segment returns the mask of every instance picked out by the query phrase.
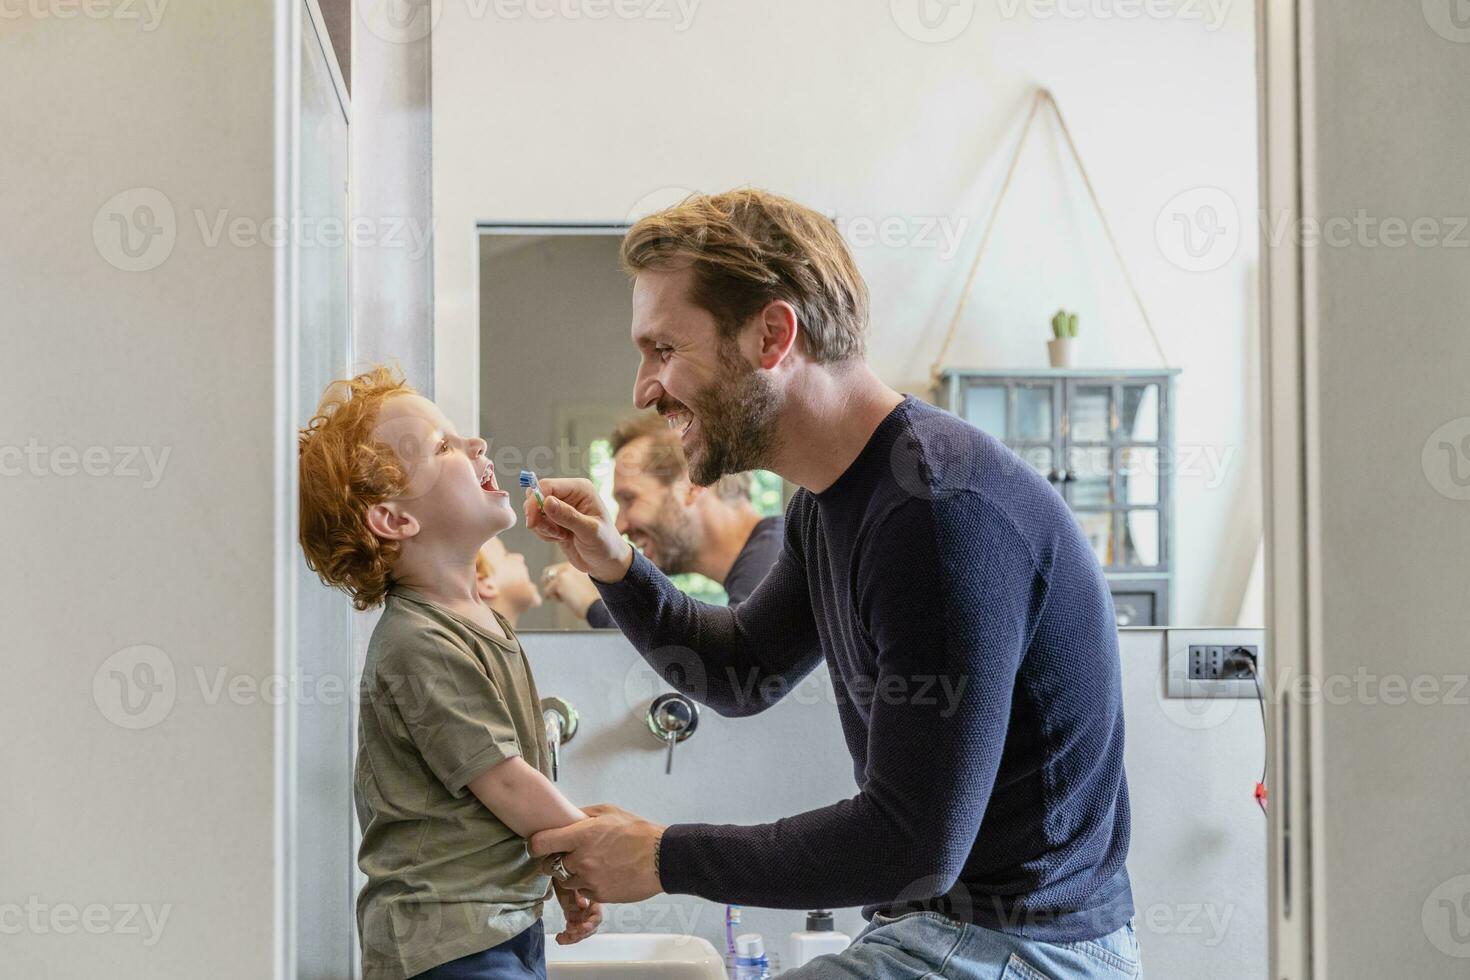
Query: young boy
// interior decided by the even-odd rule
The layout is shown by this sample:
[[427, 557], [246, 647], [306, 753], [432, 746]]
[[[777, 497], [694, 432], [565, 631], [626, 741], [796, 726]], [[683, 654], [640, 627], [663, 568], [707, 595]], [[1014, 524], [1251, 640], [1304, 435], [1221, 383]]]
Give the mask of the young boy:
[[[355, 795], [362, 837], [358, 863], [368, 879], [357, 905], [365, 980], [545, 978], [542, 908], [551, 881], [525, 847], [530, 834], [584, 819], [547, 778], [549, 755], [534, 679], [512, 628], [480, 597], [475, 559], [482, 543], [516, 523], [516, 512], [498, 485], [482, 439], [460, 436], [436, 406], [382, 366], [329, 387], [315, 416], [300, 434], [301, 540], [309, 564], [326, 583], [346, 591], [358, 609], [385, 606], [369, 644], [363, 673]], [[558, 942], [576, 942], [597, 930], [601, 907], [558, 884], [555, 891], [568, 923]]]

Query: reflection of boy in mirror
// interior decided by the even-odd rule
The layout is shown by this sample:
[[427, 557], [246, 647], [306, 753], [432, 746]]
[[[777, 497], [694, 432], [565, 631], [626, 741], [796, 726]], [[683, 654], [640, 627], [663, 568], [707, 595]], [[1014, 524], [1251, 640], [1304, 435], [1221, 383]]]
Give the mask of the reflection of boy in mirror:
[[[762, 518], [750, 501], [750, 473], [723, 476], [707, 488], [693, 484], [678, 436], [655, 412], [625, 418], [610, 437], [614, 463], [613, 495], [618, 507], [616, 527], [666, 575], [696, 572], [724, 586], [732, 607], [748, 597], [776, 561], [784, 539], [784, 519], [778, 516]], [[590, 577], [564, 562], [547, 568], [541, 578], [546, 598], [559, 600], [595, 628], [616, 628]]]
[[496, 537], [486, 542], [477, 554], [475, 562], [478, 594], [488, 605], [516, 627], [520, 616], [530, 609], [541, 605], [544, 599], [530, 576], [524, 555], [518, 552], [510, 552], [500, 538]]

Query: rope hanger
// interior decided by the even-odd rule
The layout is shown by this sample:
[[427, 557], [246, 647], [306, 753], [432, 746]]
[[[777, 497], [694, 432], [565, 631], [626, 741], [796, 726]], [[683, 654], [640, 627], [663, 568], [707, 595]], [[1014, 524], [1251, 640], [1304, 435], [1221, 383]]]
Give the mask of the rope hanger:
[[1093, 185], [1058, 104], [1048, 89], [1042, 88], [1037, 90], [1029, 109], [1020, 137], [1017, 141], [988, 223], [969, 271], [959, 303], [949, 324], [939, 353], [931, 369], [931, 378], [935, 385], [939, 383], [943, 366], [956, 335], [975, 283], [978, 270], [986, 252], [1003, 204], [1017, 171], [1019, 162], [1033, 125], [1043, 106], [1049, 107], [1055, 118], [1115, 257], [1153, 343], [1164, 365], [1169, 362], [1115, 238]]

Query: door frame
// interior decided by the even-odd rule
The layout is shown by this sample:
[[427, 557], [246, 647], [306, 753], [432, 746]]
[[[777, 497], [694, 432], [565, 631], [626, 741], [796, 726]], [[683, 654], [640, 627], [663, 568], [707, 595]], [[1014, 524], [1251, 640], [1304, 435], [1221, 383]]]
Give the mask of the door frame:
[[[1321, 618], [1320, 517], [1314, 503], [1319, 482], [1319, 428], [1313, 387], [1317, 364], [1318, 312], [1311, 301], [1314, 271], [1297, 239], [1270, 245], [1261, 227], [1263, 501], [1266, 558], [1265, 625], [1272, 642], [1274, 678], [1321, 676]], [[1322, 839], [1320, 764], [1321, 713], [1288, 698], [1270, 697], [1267, 706], [1271, 796], [1268, 811], [1268, 904], [1270, 976], [1279, 980], [1313, 980], [1322, 961], [1322, 910], [1312, 897], [1319, 892], [1323, 869], [1313, 860], [1314, 842]], [[1258, 0], [1257, 17], [1260, 187], [1265, 215], [1315, 213], [1312, 98], [1312, 0]]]

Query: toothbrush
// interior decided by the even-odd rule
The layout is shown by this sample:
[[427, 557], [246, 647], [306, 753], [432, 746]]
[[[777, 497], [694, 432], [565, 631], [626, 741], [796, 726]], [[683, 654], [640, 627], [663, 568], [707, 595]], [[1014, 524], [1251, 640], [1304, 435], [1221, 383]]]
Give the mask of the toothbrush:
[[522, 469], [519, 473], [519, 483], [521, 487], [530, 489], [536, 498], [540, 507], [544, 512], [545, 506], [545, 499], [536, 476], [532, 471]]
[[735, 926], [742, 923], [742, 906], [736, 905], [727, 905], [726, 909], [727, 967], [733, 968], [735, 964], [735, 958], [737, 953], [735, 939]]

